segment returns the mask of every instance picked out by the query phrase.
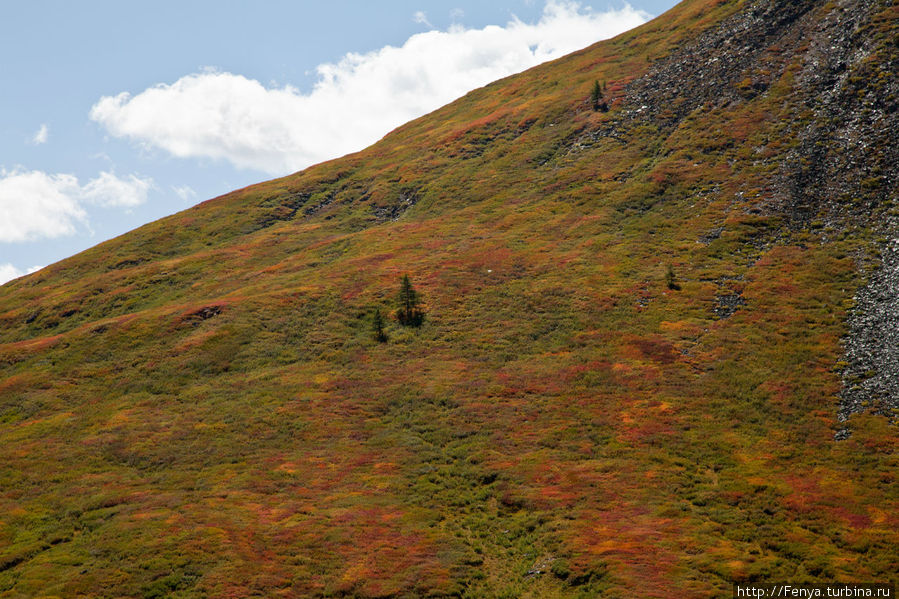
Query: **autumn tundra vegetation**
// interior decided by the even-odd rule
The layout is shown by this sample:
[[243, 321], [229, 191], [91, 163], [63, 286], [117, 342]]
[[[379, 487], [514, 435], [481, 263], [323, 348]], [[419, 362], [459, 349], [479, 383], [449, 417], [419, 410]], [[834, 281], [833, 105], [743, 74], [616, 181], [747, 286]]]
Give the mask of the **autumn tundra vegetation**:
[[366, 150], [205, 202], [0, 287], [0, 597], [730, 597], [735, 582], [898, 582], [899, 498], [895, 396], [865, 391], [890, 362], [869, 360], [877, 336], [850, 336], [890, 319], [871, 316], [890, 291], [863, 293], [888, 277], [897, 213], [897, 4], [887, 1], [688, 0], [640, 28], [473, 92], [396, 130]]

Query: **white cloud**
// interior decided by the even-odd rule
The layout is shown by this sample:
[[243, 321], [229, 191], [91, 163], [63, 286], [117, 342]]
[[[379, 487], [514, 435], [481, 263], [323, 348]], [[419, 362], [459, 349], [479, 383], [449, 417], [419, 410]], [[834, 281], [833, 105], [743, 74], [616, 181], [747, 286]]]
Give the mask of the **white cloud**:
[[79, 188], [77, 178], [68, 174], [51, 175], [38, 171], [24, 171], [16, 170], [9, 172], [2, 170], [0, 174], [0, 242], [19, 242], [42, 238], [50, 238], [73, 234], [77, 222], [86, 220], [86, 214], [77, 199]]
[[193, 200], [197, 197], [196, 191], [187, 185], [182, 186], [173, 186], [172, 189], [180, 199], [186, 202]]
[[24, 273], [11, 264], [7, 263], [5, 264], [0, 264], [0, 285], [1, 285], [13, 279], [23, 276]]
[[31, 145], [40, 145], [46, 143], [48, 140], [49, 134], [49, 130], [47, 124], [41, 124], [39, 129], [33, 136], [30, 140]]
[[124, 180], [106, 171], [82, 186], [73, 174], [49, 174], [39, 171], [26, 171], [18, 169], [11, 171], [0, 169], [0, 242], [21, 242], [44, 238], [52, 238], [74, 234], [78, 223], [87, 223], [87, 215], [83, 204], [92, 204], [102, 206], [133, 206], [145, 200], [153, 181], [131, 175]]
[[365, 54], [348, 54], [337, 63], [318, 66], [318, 81], [310, 93], [302, 93], [294, 87], [270, 88], [238, 74], [210, 71], [187, 75], [171, 84], [159, 84], [136, 95], [126, 93], [103, 97], [93, 106], [89, 116], [115, 137], [129, 138], [148, 147], [160, 148], [180, 158], [209, 158], [229, 161], [237, 167], [255, 169], [273, 174], [283, 174], [368, 146], [397, 126], [433, 110], [471, 90], [495, 80], [565, 54], [638, 25], [648, 18], [647, 14], [629, 7], [599, 13], [573, 2], [549, 0], [538, 23], [528, 24], [515, 19], [505, 25], [470, 30], [457, 25], [446, 31], [431, 31], [414, 35], [400, 47], [387, 46]]
[[80, 196], [83, 201], [92, 204], [105, 207], [132, 207], [145, 203], [149, 191], [153, 185], [152, 179], [139, 177], [135, 175], [129, 175], [125, 178], [120, 178], [109, 172], [101, 172], [99, 176], [82, 187]]
[[28, 269], [25, 273], [8, 262], [4, 264], [0, 264], [0, 285], [14, 279], [40, 270], [44, 266], [35, 266]]
[[433, 28], [433, 25], [428, 21], [425, 11], [417, 11], [413, 17], [413, 21], [416, 23], [425, 25], [429, 27]]

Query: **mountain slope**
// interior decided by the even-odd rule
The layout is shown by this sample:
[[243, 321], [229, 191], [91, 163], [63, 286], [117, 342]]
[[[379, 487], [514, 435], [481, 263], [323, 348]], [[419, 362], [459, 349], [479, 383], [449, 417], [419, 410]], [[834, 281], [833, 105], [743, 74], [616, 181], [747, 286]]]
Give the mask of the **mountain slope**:
[[[481, 89], [399, 129], [363, 152], [223, 196], [115, 239], [0, 289], [0, 596], [184, 597], [307, 596], [726, 596], [734, 581], [897, 581], [896, 396], [895, 347], [881, 342], [894, 331], [897, 156], [897, 5], [888, 1], [689, 0], [642, 28]], [[375, 308], [391, 314], [404, 272], [423, 295], [428, 313], [422, 329], [404, 329], [391, 319], [386, 344], [374, 342], [369, 322]], [[592, 82], [605, 82], [609, 112], [591, 110]]]

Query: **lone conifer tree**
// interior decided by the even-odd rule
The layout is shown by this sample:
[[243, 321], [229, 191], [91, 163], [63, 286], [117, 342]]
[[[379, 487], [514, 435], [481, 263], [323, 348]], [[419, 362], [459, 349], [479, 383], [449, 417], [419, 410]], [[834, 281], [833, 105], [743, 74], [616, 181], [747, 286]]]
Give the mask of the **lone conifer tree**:
[[376, 308], [372, 320], [372, 329], [375, 340], [381, 343], [387, 342], [388, 338], [384, 329], [384, 321], [381, 313], [380, 308]]
[[668, 265], [665, 277], [666, 283], [668, 289], [677, 291], [681, 289], [681, 286], [677, 282], [676, 276], [671, 265]]
[[604, 99], [601, 86], [598, 81], [594, 81], [593, 87], [591, 93], [591, 100], [594, 111], [608, 112], [608, 106]]
[[404, 326], [420, 327], [423, 322], [424, 318], [424, 313], [420, 306], [420, 297], [417, 291], [413, 288], [408, 275], [404, 275], [401, 283], [401, 287], [398, 299], [400, 305], [397, 311], [397, 320]]

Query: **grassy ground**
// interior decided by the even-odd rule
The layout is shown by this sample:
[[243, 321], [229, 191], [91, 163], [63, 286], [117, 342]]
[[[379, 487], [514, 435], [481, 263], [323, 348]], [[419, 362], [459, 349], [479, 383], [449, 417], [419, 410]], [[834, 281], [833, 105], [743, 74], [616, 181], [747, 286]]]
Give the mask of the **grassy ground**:
[[[855, 258], [868, 250], [875, 234], [861, 226], [838, 235], [815, 225], [791, 230], [776, 211], [755, 211], [791, 142], [775, 134], [796, 111], [789, 65], [766, 93], [728, 106], [699, 108], [682, 119], [627, 117], [627, 84], [698, 32], [739, 9], [742, 4], [696, 0], [637, 31], [485, 88], [398, 130], [365, 152], [223, 196], [0, 288], [0, 597], [278, 597], [322, 596], [609, 597], [729, 596], [733, 581], [897, 581], [897, 431], [879, 416], [856, 415], [848, 441], [833, 441], [844, 322], [854, 289], [864, 281]], [[391, 315], [404, 272], [423, 296], [428, 316], [420, 329], [404, 328], [388, 317], [388, 343], [374, 341], [369, 323], [375, 307]], [[609, 113], [591, 111], [588, 98], [594, 80], [606, 81]]]

